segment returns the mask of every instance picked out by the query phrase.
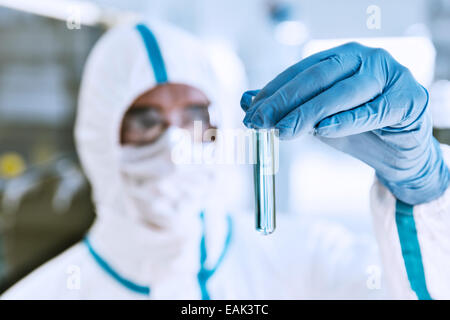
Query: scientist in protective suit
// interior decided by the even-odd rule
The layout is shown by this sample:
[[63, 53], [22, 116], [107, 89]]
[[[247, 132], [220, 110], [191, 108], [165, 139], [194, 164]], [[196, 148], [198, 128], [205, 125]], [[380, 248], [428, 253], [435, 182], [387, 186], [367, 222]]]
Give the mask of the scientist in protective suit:
[[[84, 240], [36, 270], [6, 292], [2, 297], [8, 299], [204, 299], [375, 298], [380, 296], [380, 290], [372, 290], [367, 284], [366, 268], [377, 263], [376, 247], [369, 241], [355, 237], [345, 229], [330, 223], [307, 223], [291, 217], [280, 217], [278, 233], [266, 238], [262, 237], [253, 230], [253, 216], [228, 212], [224, 203], [220, 171], [215, 165], [186, 165], [174, 163], [171, 149], [181, 129], [191, 131], [194, 121], [201, 121], [204, 130], [222, 126], [227, 113], [237, 110], [241, 87], [233, 93], [224, 84], [202, 44], [190, 34], [160, 22], [121, 26], [109, 31], [100, 39], [90, 54], [83, 75], [75, 131], [76, 144], [83, 168], [92, 186], [97, 218]], [[193, 150], [197, 144], [214, 144], [220, 141], [193, 141]]]

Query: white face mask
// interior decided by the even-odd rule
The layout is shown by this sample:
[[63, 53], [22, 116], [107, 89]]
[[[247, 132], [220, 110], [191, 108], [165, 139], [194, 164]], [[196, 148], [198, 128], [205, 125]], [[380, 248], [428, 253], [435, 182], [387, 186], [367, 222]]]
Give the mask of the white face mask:
[[170, 128], [167, 132], [155, 142], [146, 146], [121, 146], [120, 167], [124, 192], [127, 198], [127, 211], [150, 225], [158, 228], [181, 227], [190, 220], [197, 218], [210, 194], [216, 179], [214, 166], [201, 164], [175, 164], [172, 160], [172, 152], [173, 142], [171, 137], [177, 129]]

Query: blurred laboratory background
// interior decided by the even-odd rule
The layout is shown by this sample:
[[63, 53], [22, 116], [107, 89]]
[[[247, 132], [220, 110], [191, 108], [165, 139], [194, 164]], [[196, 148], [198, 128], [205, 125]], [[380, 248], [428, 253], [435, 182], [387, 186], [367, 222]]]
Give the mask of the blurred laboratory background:
[[[113, 17], [136, 13], [168, 21], [193, 33], [220, 52], [220, 48], [231, 49], [238, 55], [246, 72], [248, 88], [259, 88], [285, 68], [312, 53], [354, 39], [366, 44], [386, 48], [402, 63], [410, 68], [418, 80], [430, 90], [436, 137], [443, 142], [450, 143], [450, 84], [450, 0], [234, 0], [222, 1], [200, 0], [132, 0], [61, 1], [57, 9], [53, 0], [0, 0], [0, 293], [29, 272], [80, 239], [92, 223], [94, 215], [89, 186], [80, 167], [75, 150], [72, 132], [76, 110], [79, 84], [86, 57], [96, 41], [114, 22], [113, 18], [103, 23], [89, 23], [90, 16], [83, 9], [103, 10]], [[354, 231], [373, 237], [370, 225], [369, 192], [374, 174], [369, 167], [308, 137], [281, 143], [280, 168], [277, 178], [277, 202], [279, 210], [286, 214], [316, 216], [344, 223]], [[251, 211], [253, 207], [252, 182], [249, 170], [243, 170], [240, 180], [233, 188], [239, 196], [233, 197], [230, 207], [237, 210]], [[66, 19], [58, 18], [56, 12], [67, 14]], [[239, 100], [229, 108], [239, 109]], [[77, 19], [87, 23], [79, 25]], [[228, 80], [233, 81], [231, 73]]]

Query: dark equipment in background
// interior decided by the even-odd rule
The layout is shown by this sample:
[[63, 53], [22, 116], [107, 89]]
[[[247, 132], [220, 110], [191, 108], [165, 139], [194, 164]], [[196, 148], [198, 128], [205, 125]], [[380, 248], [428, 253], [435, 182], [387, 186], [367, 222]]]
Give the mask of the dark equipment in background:
[[103, 32], [101, 28], [83, 26], [70, 29], [64, 22], [0, 8], [0, 286], [0, 293], [31, 271], [82, 238], [93, 221], [94, 215], [88, 184], [79, 166], [73, 142], [73, 128], [80, 78], [87, 55], [93, 45]]

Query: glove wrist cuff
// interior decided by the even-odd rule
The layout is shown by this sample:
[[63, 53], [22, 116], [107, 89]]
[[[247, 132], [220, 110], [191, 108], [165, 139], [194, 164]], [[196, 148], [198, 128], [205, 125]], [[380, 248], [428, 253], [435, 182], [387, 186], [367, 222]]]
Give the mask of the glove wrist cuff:
[[[410, 179], [394, 182], [390, 181], [377, 173], [377, 176], [382, 183], [391, 191], [396, 198], [410, 205], [415, 205], [431, 201], [441, 196], [449, 186], [450, 178], [449, 170], [443, 158], [439, 143], [433, 138], [432, 138], [429, 155], [425, 166]], [[426, 174], [422, 174], [422, 172], [426, 172]]]

